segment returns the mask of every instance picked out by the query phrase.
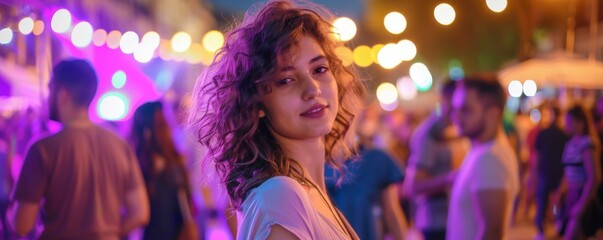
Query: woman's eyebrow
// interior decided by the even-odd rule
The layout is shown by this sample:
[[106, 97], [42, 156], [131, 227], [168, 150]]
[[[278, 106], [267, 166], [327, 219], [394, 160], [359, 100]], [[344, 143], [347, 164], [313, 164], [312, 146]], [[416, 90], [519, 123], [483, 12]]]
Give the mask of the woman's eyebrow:
[[[309, 61], [309, 64], [311, 64], [318, 61], [326, 59], [327, 58], [323, 55], [319, 55], [313, 58]], [[295, 67], [290, 65], [288, 66], [282, 67], [280, 71], [283, 72], [295, 70]]]

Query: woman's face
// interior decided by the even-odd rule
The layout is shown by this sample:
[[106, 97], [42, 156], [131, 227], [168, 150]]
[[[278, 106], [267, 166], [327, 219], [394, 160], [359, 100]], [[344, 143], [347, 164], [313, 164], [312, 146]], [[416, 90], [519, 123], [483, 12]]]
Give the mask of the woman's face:
[[293, 56], [293, 60], [284, 57], [279, 63], [277, 73], [269, 81], [271, 92], [262, 96], [261, 101], [263, 106], [259, 116], [266, 119], [271, 127], [273, 133], [277, 139], [282, 138], [301, 140], [323, 137], [331, 131], [337, 114], [338, 107], [338, 93], [336, 80], [331, 70], [324, 51], [314, 38], [304, 35], [298, 42], [299, 52], [286, 56]]
[[581, 134], [583, 126], [583, 124], [579, 121], [568, 114], [566, 114], [565, 121], [565, 128], [567, 133], [571, 135]]

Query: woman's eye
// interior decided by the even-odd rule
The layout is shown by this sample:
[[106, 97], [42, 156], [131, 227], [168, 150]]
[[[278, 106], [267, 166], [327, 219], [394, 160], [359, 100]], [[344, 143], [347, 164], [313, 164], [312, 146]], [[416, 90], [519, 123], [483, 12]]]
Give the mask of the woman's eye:
[[319, 66], [321, 67], [316, 68], [314, 71], [315, 74], [320, 73], [324, 73], [328, 71], [329, 70], [328, 67], [324, 66]]
[[279, 80], [276, 83], [277, 86], [281, 86], [286, 85], [294, 81], [292, 78], [287, 78]]

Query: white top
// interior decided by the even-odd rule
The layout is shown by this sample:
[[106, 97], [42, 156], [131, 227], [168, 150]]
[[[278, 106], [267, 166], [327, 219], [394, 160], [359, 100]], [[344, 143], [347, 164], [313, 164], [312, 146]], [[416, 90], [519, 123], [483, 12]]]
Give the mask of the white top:
[[505, 223], [503, 237], [505, 240], [509, 228], [513, 202], [518, 193], [519, 183], [518, 163], [515, 155], [506, 137], [500, 136], [490, 142], [473, 146], [461, 165], [460, 169], [451, 191], [451, 195], [447, 225], [447, 239], [455, 240], [460, 239], [476, 239], [480, 224], [475, 207], [478, 205], [472, 195], [479, 190], [494, 189], [501, 189], [505, 190], [508, 199], [506, 208], [500, 207], [507, 210], [499, 213], [505, 215]]
[[[252, 239], [259, 239], [263, 240], [267, 238], [270, 232], [270, 227], [277, 224], [288, 230], [300, 239], [348, 239], [347, 234], [343, 232], [333, 223], [327, 218], [317, 211], [310, 200], [308, 192], [302, 185], [295, 180], [291, 178], [283, 176], [277, 176], [269, 179], [251, 191], [248, 196], [242, 204], [242, 211], [243, 219], [240, 225], [237, 238], [241, 240]], [[344, 221], [347, 228], [355, 235], [352, 229], [344, 218], [342, 214], [338, 214]]]

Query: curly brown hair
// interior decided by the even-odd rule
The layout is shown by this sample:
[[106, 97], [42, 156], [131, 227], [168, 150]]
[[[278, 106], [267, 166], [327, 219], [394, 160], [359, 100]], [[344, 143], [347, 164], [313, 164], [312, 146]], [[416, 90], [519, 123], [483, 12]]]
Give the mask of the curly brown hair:
[[197, 133], [198, 141], [209, 150], [204, 159], [206, 163], [213, 161], [218, 174], [225, 185], [233, 206], [239, 209], [249, 191], [273, 176], [289, 176], [301, 182], [305, 181], [303, 170], [297, 161], [286, 156], [270, 130], [269, 122], [259, 116], [261, 105], [261, 96], [271, 92], [268, 79], [276, 73], [279, 56], [299, 50], [298, 42], [302, 36], [310, 36], [316, 40], [322, 48], [337, 82], [339, 106], [333, 128], [325, 137], [326, 155], [326, 162], [337, 167], [334, 155], [339, 153], [338, 146], [342, 145], [343, 139], [354, 117], [353, 99], [358, 99], [364, 94], [364, 86], [357, 76], [353, 68], [345, 67], [335, 53], [335, 48], [343, 45], [331, 31], [332, 14], [323, 8], [306, 2], [270, 1], [255, 14], [248, 12], [242, 22], [228, 33], [224, 46], [218, 51], [214, 60], [197, 82], [193, 98], [193, 106], [190, 110], [189, 123]]

